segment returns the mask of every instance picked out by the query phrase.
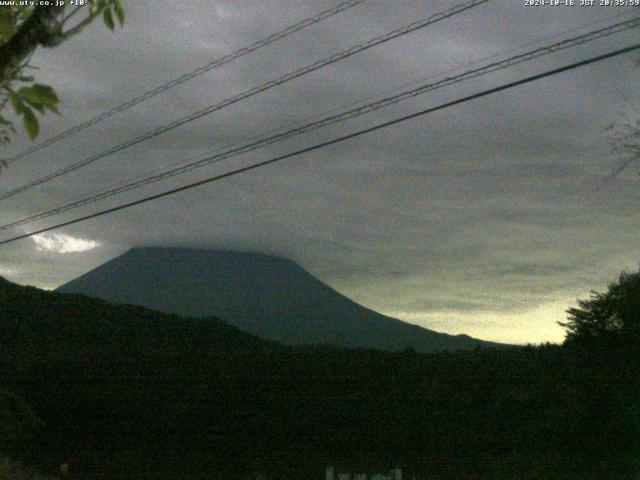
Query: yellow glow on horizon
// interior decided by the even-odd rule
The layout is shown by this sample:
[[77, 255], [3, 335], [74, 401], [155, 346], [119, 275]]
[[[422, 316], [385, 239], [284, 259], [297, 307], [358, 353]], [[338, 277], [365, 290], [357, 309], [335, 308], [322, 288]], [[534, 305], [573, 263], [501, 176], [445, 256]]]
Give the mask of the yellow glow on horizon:
[[576, 303], [575, 299], [564, 299], [541, 305], [528, 311], [503, 313], [495, 312], [442, 312], [434, 313], [386, 312], [388, 314], [414, 324], [440, 332], [451, 334], [466, 334], [479, 339], [498, 342], [516, 344], [560, 343], [564, 340], [565, 330], [556, 322], [566, 320], [566, 310]]

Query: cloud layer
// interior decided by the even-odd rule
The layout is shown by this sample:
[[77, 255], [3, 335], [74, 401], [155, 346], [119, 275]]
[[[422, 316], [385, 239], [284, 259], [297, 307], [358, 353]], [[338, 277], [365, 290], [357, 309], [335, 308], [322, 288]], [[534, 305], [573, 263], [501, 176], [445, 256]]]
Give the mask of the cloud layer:
[[[222, 182], [4, 247], [0, 252], [0, 276], [49, 288], [61, 284], [135, 245], [165, 245], [262, 251], [289, 257], [347, 295], [372, 308], [437, 330], [502, 341], [561, 341], [563, 331], [555, 324], [574, 300], [604, 286], [621, 270], [638, 268], [640, 180], [628, 173], [598, 189], [598, 184], [614, 163], [605, 127], [639, 100], [637, 55], [615, 59], [463, 105]], [[519, 2], [493, 2], [287, 84], [103, 160], [87, 168], [2, 203], [0, 219], [6, 222], [208, 151], [232, 145], [380, 93], [497, 54], [512, 55], [517, 47], [590, 24], [587, 29], [564, 34], [574, 35], [634, 14], [634, 10], [587, 7], [525, 7]], [[60, 48], [38, 52], [33, 62], [41, 67], [39, 80], [55, 86], [63, 101], [63, 119], [45, 118], [43, 139], [142, 92], [334, 4], [327, 1], [194, 1], [186, 2], [127, 2], [127, 26], [114, 34], [98, 24]], [[455, 5], [452, 1], [374, 0], [214, 72], [210, 72], [14, 165], [0, 179], [0, 190], [9, 189], [210, 104], [391, 29]], [[320, 131], [105, 202], [109, 206], [298, 148], [506, 82], [633, 43], [637, 31], [601, 40], [427, 95], [365, 117]], [[64, 220], [99, 208], [94, 206], [62, 216]]]

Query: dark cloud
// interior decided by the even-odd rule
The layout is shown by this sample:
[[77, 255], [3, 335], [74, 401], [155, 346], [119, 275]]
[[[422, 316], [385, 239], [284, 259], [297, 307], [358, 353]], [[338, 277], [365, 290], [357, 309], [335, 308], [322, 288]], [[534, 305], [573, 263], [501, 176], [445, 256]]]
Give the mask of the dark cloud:
[[[433, 328], [498, 340], [519, 341], [561, 340], [562, 333], [555, 323], [574, 299], [604, 285], [622, 269], [637, 268], [640, 186], [637, 175], [625, 175], [599, 190], [595, 188], [613, 163], [604, 127], [626, 106], [617, 89], [636, 102], [638, 69], [630, 57], [619, 58], [456, 107], [264, 169], [56, 232], [99, 243], [96, 248], [75, 254], [43, 251], [30, 239], [0, 250], [0, 274], [21, 282], [53, 288], [135, 245], [162, 245], [253, 250], [290, 257], [338, 290], [372, 308]], [[495, 2], [364, 53], [175, 130], [3, 203], [0, 220], [11, 220], [135, 177], [299, 123], [360, 100], [500, 52], [516, 53], [514, 48], [561, 32], [606, 19], [633, 10], [577, 7], [525, 8], [522, 2]], [[40, 80], [54, 85], [63, 100], [63, 119], [46, 118], [43, 139], [118, 103], [332, 5], [332, 1], [192, 1], [184, 2], [127, 1], [128, 25], [114, 34], [98, 24], [63, 46], [36, 54]], [[0, 178], [0, 190], [8, 189], [196, 110], [395, 27], [454, 5], [454, 1], [374, 0], [172, 90], [16, 164]], [[560, 53], [411, 100], [376, 113], [319, 131], [105, 202], [107, 206], [285, 152], [569, 62], [632, 44], [637, 33], [631, 32]], [[59, 219], [69, 219], [81, 212], [70, 212]]]

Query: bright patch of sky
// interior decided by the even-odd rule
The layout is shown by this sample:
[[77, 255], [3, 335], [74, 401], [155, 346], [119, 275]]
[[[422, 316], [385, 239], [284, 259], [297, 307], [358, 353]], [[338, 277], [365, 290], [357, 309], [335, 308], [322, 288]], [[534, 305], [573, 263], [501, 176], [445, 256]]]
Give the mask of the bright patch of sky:
[[71, 253], [76, 253], [88, 251], [94, 249], [99, 246], [99, 243], [93, 240], [78, 238], [63, 234], [45, 234], [36, 234], [31, 237], [36, 245], [36, 250], [53, 252], [62, 254]]
[[518, 313], [506, 312], [470, 312], [460, 313], [452, 312], [413, 314], [405, 312], [392, 312], [393, 316], [415, 324], [441, 332], [452, 334], [466, 334], [480, 338], [501, 342], [513, 344], [543, 343], [548, 342], [561, 343], [564, 339], [565, 329], [556, 322], [566, 320], [566, 310], [576, 304], [576, 299], [566, 297], [562, 301], [550, 302]]
[[13, 275], [17, 273], [17, 270], [11, 267], [4, 266], [0, 265], [0, 276]]

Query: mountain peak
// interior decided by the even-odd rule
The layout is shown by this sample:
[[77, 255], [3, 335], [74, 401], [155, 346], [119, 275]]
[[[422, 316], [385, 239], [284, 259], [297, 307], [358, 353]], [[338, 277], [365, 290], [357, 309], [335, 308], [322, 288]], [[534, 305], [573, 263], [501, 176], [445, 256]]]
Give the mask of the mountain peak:
[[301, 268], [296, 262], [285, 257], [264, 253], [252, 251], [243, 251], [219, 249], [210, 249], [163, 246], [137, 246], [131, 248], [115, 260], [133, 258], [137, 260], [146, 258], [151, 259], [171, 259], [179, 261], [202, 259], [209, 261], [214, 260], [228, 262], [255, 263], [269, 263], [293, 266]]
[[330, 344], [342, 346], [402, 350], [408, 347], [421, 351], [452, 350], [471, 348], [481, 344], [491, 345], [467, 336], [455, 336], [438, 333], [388, 317], [359, 305], [320, 281], [291, 260], [261, 253], [226, 250], [208, 250], [170, 247], [136, 247], [58, 289], [63, 292], [81, 293], [120, 303], [136, 304], [168, 313], [197, 317], [214, 316], [256, 335], [289, 344]]

